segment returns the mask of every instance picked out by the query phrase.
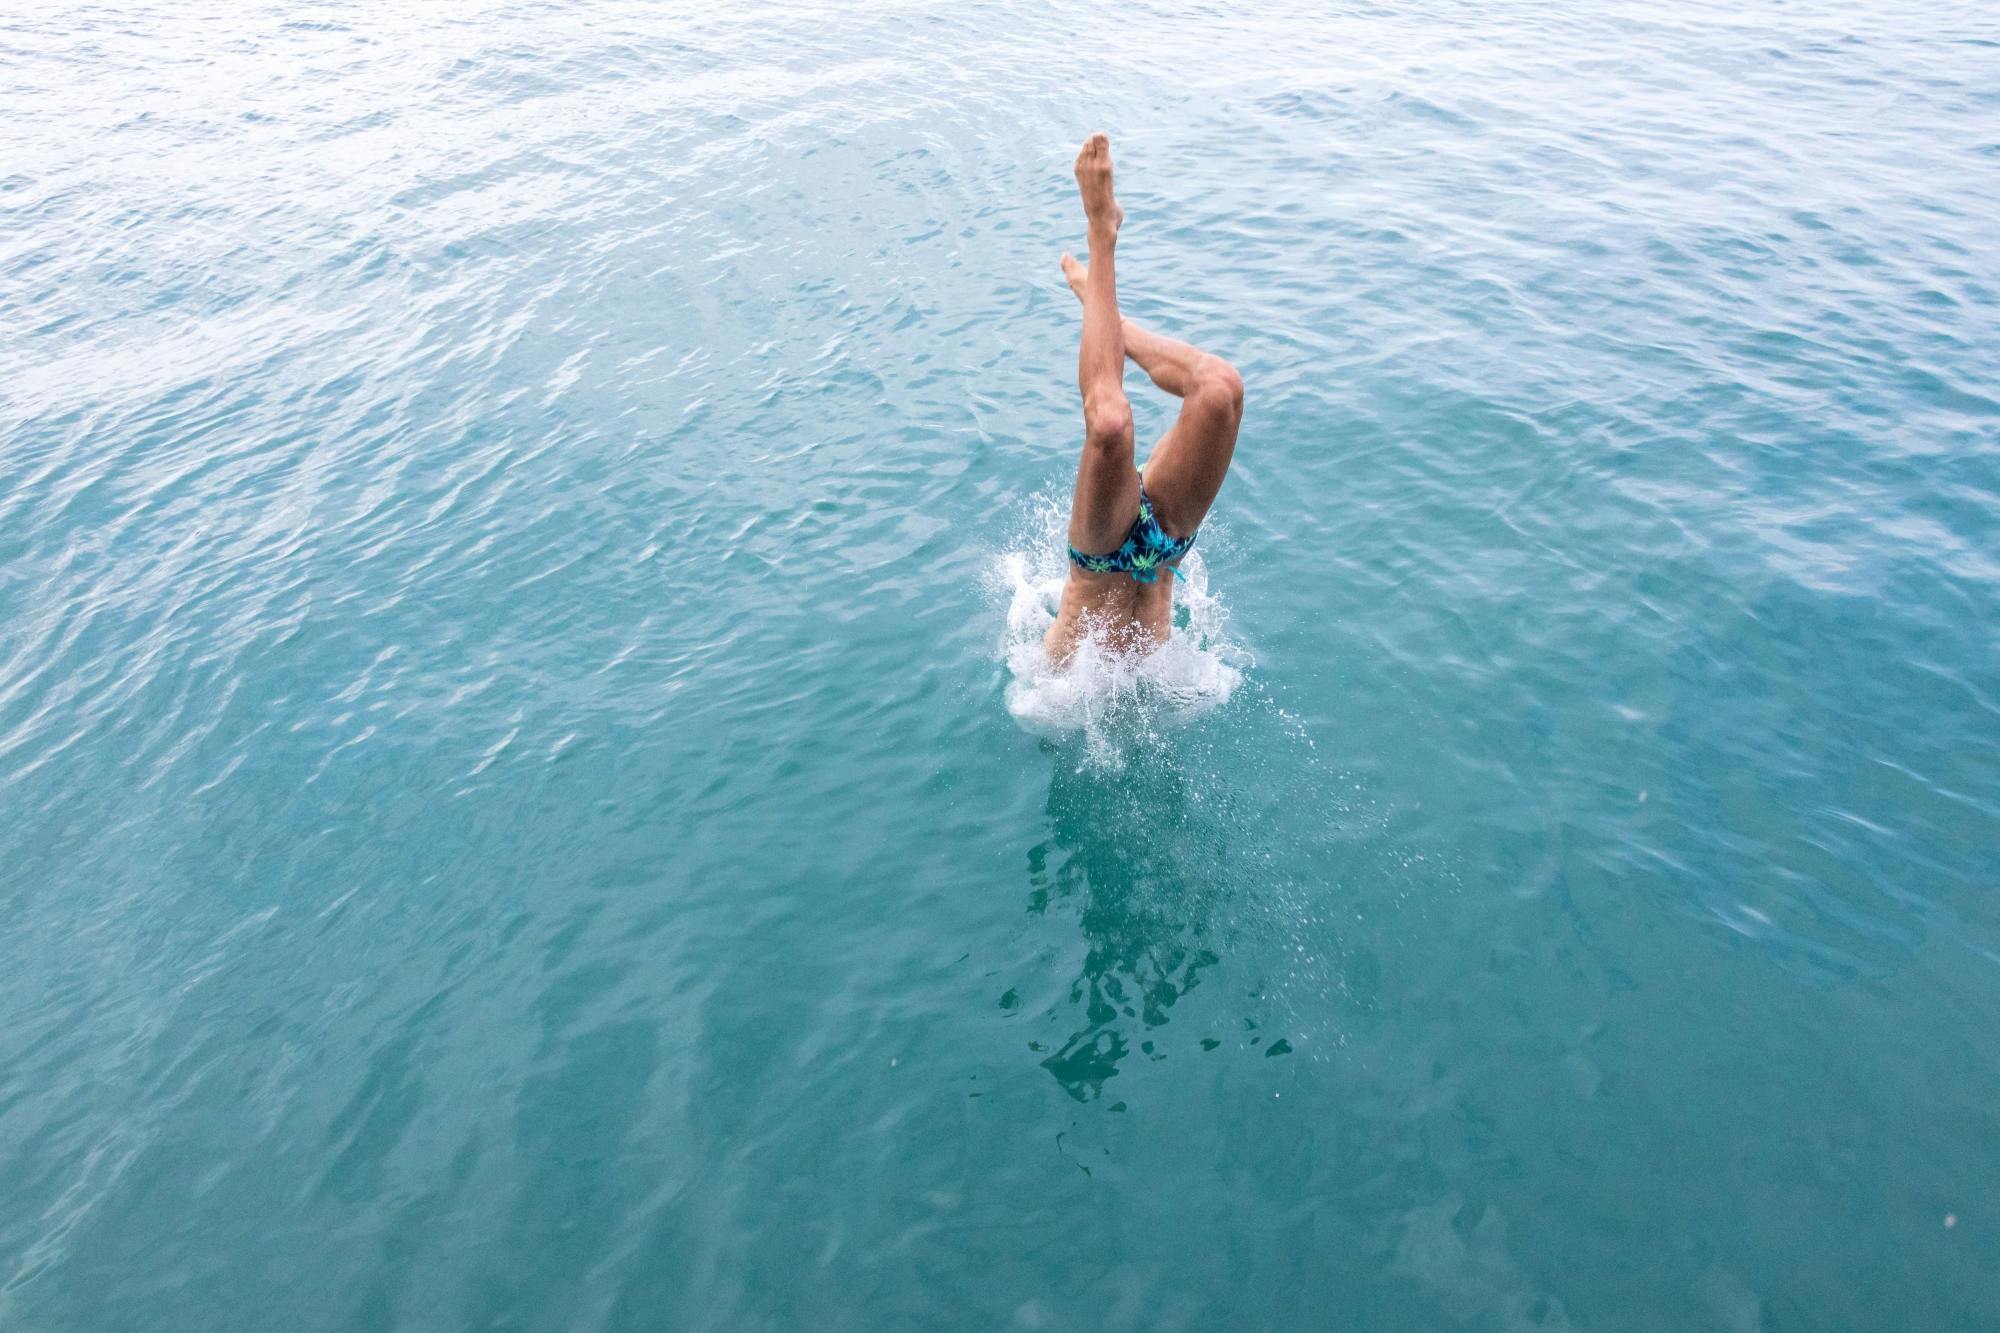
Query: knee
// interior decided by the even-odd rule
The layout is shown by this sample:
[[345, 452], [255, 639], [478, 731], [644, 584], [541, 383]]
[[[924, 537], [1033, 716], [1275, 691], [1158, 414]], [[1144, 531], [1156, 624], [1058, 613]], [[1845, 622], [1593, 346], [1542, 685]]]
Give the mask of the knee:
[[1244, 385], [1241, 376], [1231, 364], [1219, 357], [1208, 355], [1198, 364], [1190, 396], [1198, 397], [1215, 409], [1225, 411], [1235, 418], [1240, 418], [1244, 401]]
[[1088, 402], [1085, 407], [1086, 445], [1092, 450], [1132, 452], [1134, 446], [1134, 423], [1128, 400], [1121, 394], [1106, 399]]

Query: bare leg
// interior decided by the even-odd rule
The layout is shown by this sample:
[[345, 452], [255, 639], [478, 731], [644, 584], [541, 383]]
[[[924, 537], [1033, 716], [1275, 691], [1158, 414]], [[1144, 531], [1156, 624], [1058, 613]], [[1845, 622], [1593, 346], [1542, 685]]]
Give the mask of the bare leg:
[[[1146, 466], [1145, 485], [1162, 522], [1171, 535], [1182, 536], [1198, 527], [1215, 499], [1230, 464], [1242, 411], [1243, 385], [1236, 371], [1223, 359], [1123, 319], [1120, 330], [1124, 349], [1161, 390], [1183, 399], [1183, 407], [1176, 422], [1154, 448]], [[1088, 322], [1088, 290], [1095, 263], [1087, 267], [1065, 254], [1062, 267], [1072, 289], [1085, 303]]]
[[[1128, 317], [1121, 317], [1121, 334], [1126, 355], [1144, 371], [1158, 388], [1176, 397], [1186, 397], [1196, 378], [1200, 363], [1209, 356], [1193, 346], [1146, 329]], [[1067, 282], [1080, 301], [1084, 299], [1090, 267], [1065, 253], [1060, 261]]]
[[1124, 344], [1116, 298], [1114, 256], [1122, 212], [1115, 199], [1108, 138], [1100, 132], [1087, 139], [1076, 158], [1075, 172], [1087, 220], [1092, 265], [1081, 294], [1084, 310], [1078, 373], [1085, 423], [1085, 438], [1073, 499], [1068, 541], [1076, 548], [1092, 554], [1115, 549], [1124, 540], [1138, 512], [1138, 482], [1135, 468], [1132, 415], [1123, 387]]

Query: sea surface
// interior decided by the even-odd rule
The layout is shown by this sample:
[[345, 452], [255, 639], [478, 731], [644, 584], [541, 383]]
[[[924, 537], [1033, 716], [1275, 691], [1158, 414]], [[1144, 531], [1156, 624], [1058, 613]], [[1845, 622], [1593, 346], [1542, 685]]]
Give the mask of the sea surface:
[[[1308, 1329], [1989, 1330], [2000, 1326], [2000, 20], [1988, 4], [1895, 0], [1120, 4], [30, 4], [0, 15], [0, 1326], [10, 1330]], [[1128, 314], [1230, 357], [1249, 385], [1238, 460], [1190, 565], [1173, 649], [1051, 678], [1026, 650], [1046, 609], [1079, 436], [1075, 308], [1056, 257], [1085, 247], [1070, 158], [1097, 128], [1111, 133], [1126, 217], [1119, 274]], [[1172, 418], [1135, 372], [1141, 443]]]

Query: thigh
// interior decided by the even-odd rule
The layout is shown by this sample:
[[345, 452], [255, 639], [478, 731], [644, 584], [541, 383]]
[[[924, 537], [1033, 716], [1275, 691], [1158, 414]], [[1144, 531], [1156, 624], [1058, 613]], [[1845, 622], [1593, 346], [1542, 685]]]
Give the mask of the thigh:
[[1240, 423], [1236, 413], [1225, 406], [1202, 399], [1188, 399], [1175, 423], [1154, 447], [1145, 467], [1144, 485], [1158, 517], [1169, 535], [1180, 537], [1195, 531], [1204, 520], [1228, 471]]
[[1139, 514], [1139, 479], [1129, 441], [1123, 449], [1101, 449], [1085, 444], [1078, 469], [1068, 533], [1069, 544], [1087, 555], [1111, 554], [1124, 543]]

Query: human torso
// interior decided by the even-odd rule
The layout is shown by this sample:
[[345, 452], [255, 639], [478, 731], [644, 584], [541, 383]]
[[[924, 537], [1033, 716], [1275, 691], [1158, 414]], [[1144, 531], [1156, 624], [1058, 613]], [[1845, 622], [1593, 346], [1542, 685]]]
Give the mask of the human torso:
[[1173, 570], [1163, 567], [1155, 581], [1142, 583], [1123, 573], [1096, 574], [1073, 566], [1063, 589], [1056, 618], [1044, 642], [1050, 657], [1059, 662], [1068, 659], [1087, 623], [1091, 633], [1101, 632], [1114, 648], [1146, 648], [1165, 643], [1171, 632]]

